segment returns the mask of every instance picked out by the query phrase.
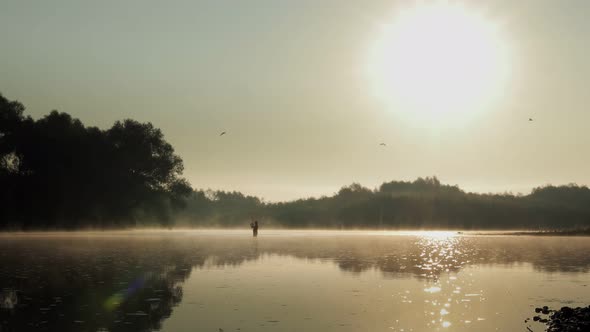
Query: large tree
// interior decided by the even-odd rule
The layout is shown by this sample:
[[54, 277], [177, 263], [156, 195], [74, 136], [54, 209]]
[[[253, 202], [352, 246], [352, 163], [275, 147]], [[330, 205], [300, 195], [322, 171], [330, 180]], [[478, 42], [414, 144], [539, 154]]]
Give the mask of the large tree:
[[36, 121], [24, 116], [24, 108], [21, 103], [9, 101], [0, 95], [0, 211], [0, 218], [4, 225], [18, 225], [26, 228], [39, 227], [64, 227], [71, 228], [89, 225], [104, 226], [120, 226], [151, 220], [168, 223], [173, 210], [183, 206], [185, 198], [192, 192], [188, 182], [182, 178], [183, 165], [180, 157], [176, 155], [171, 145], [165, 140], [162, 132], [151, 124], [128, 120], [117, 122], [108, 130], [85, 126], [68, 114], [55, 111]]

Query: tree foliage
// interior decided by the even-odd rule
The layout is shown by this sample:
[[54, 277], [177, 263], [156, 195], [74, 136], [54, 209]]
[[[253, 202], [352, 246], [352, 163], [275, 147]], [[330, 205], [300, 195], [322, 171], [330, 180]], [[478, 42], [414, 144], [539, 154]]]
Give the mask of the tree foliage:
[[37, 121], [24, 115], [24, 106], [17, 102], [8, 100], [0, 94], [0, 221], [4, 227], [43, 228], [74, 228], [88, 226], [108, 227], [130, 225], [143, 221], [156, 221], [167, 225], [171, 220], [172, 212], [185, 203], [185, 198], [192, 192], [188, 182], [182, 178], [183, 164], [170, 144], [164, 140], [162, 132], [151, 124], [128, 120], [116, 122], [111, 128], [104, 130], [94, 127], [85, 127], [80, 120], [72, 118], [69, 114], [53, 111]]

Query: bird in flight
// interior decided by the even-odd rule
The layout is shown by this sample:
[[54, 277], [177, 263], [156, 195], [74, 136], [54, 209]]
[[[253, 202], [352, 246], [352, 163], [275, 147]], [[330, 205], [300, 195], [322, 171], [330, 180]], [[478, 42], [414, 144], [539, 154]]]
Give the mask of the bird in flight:
[[531, 122], [534, 120], [531, 118], [530, 117], [528, 121]]
[[384, 143], [380, 143], [380, 146], [386, 146], [386, 144]]
[[224, 132], [221, 132], [219, 136], [222, 136], [226, 134], [226, 131], [222, 131]]

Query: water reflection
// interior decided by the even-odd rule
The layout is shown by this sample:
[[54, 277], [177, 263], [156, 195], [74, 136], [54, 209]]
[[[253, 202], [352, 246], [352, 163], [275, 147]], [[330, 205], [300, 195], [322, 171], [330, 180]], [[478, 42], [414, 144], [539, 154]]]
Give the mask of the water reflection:
[[0, 272], [0, 283], [4, 289], [2, 293], [0, 317], [2, 331], [96, 331], [100, 330], [117, 331], [149, 331], [159, 328], [163, 319], [170, 316], [173, 307], [182, 301], [182, 282], [190, 275], [192, 263], [182, 261], [182, 256], [172, 251], [161, 252], [156, 246], [146, 246], [144, 241], [124, 241], [54, 238], [46, 238], [42, 241], [30, 239], [25, 240], [3, 239], [0, 257], [2, 268]]
[[[286, 269], [297, 264], [302, 266], [291, 274], [303, 273], [308, 266], [334, 265], [347, 275], [357, 277], [357, 285], [350, 291], [353, 301], [377, 301], [383, 310], [400, 310], [399, 306], [386, 309], [392, 299], [414, 313], [420, 312], [416, 319], [424, 320], [425, 328], [453, 329], [485, 320], [481, 305], [490, 295], [485, 288], [494, 282], [489, 275], [471, 269], [499, 266], [511, 267], [529, 263], [537, 272], [588, 273], [590, 266], [590, 241], [585, 238], [488, 237], [454, 236], [450, 234], [440, 234], [393, 236], [369, 235], [362, 233], [352, 235], [310, 234], [279, 232], [253, 239], [245, 234], [178, 233], [174, 232], [108, 236], [102, 235], [0, 236], [0, 284], [3, 288], [0, 294], [0, 331], [144, 331], [159, 330], [164, 320], [172, 315], [173, 310], [183, 299], [183, 285], [192, 273], [212, 272], [240, 267], [246, 263], [268, 260], [264, 272], [257, 271], [256, 278], [263, 277], [275, 269]], [[387, 280], [401, 281], [409, 278], [422, 284], [420, 288], [388, 289], [389, 294], [376, 293], [366, 297], [371, 288], [363, 288], [361, 274], [372, 271], [379, 274], [372, 282], [381, 284]], [[261, 295], [274, 287], [288, 288], [290, 284], [275, 279], [256, 285]], [[238, 278], [223, 284], [211, 283], [214, 292], [231, 291], [230, 286], [244, 281]], [[316, 279], [301, 287], [321, 290], [328, 282]], [[403, 322], [389, 322], [392, 329], [400, 328]], [[267, 319], [269, 325], [277, 324], [272, 317]], [[225, 312], [231, 309], [219, 304]], [[354, 330], [354, 320], [348, 326]], [[362, 311], [354, 313], [360, 318]], [[286, 274], [285, 280], [294, 277]]]

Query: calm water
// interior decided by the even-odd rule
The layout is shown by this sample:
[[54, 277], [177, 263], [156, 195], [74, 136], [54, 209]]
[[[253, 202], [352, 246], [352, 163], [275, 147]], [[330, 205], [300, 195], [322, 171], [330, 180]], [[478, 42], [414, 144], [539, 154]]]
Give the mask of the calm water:
[[413, 234], [369, 232], [321, 232], [263, 231], [258, 238], [251, 238], [248, 232], [217, 231], [100, 233], [0, 235], [0, 331], [221, 331], [397, 331], [526, 331], [527, 326], [534, 331], [543, 331], [543, 326], [537, 323], [524, 323], [525, 318], [533, 316], [535, 306], [590, 305], [590, 238], [486, 236], [444, 234]]

